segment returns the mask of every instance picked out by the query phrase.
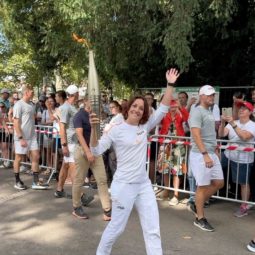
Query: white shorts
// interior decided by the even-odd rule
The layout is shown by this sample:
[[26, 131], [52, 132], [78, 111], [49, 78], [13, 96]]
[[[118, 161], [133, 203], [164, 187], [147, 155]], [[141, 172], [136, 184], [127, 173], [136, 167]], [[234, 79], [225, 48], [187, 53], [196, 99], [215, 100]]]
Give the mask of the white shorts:
[[69, 157], [64, 156], [64, 162], [67, 163], [72, 163], [76, 162], [74, 160], [74, 153], [76, 144], [68, 144], [69, 156]]
[[205, 165], [204, 159], [202, 154], [201, 153], [193, 152], [191, 150], [189, 157], [189, 163], [190, 169], [196, 181], [197, 186], [206, 186], [211, 184], [211, 180], [222, 180], [224, 179], [221, 164], [218, 157], [215, 153], [209, 153], [210, 158], [213, 160], [213, 167], [208, 169]]
[[19, 140], [15, 140], [14, 142], [15, 154], [18, 154], [25, 155], [30, 151], [34, 151], [39, 149], [37, 140], [35, 139], [31, 139], [33, 140], [26, 140], [27, 142], [27, 147], [22, 147]]

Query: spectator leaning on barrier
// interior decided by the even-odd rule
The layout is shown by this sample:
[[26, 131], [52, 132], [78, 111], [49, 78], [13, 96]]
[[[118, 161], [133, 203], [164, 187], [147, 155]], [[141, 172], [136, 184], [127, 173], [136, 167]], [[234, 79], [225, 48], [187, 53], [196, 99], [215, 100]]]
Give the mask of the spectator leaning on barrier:
[[[49, 126], [53, 126], [55, 109], [56, 102], [54, 97], [49, 97], [46, 101], [45, 103], [47, 110], [44, 110], [42, 114], [42, 118], [41, 123], [43, 125]], [[53, 163], [52, 151], [52, 147], [53, 143], [52, 134], [44, 134], [43, 139], [43, 149], [45, 153], [46, 157], [47, 165], [48, 168], [51, 168]], [[44, 173], [45, 175], [50, 174], [50, 169], [47, 169]], [[46, 127], [45, 131], [53, 131], [53, 129], [47, 128]]]
[[[221, 119], [221, 123], [219, 131], [219, 136], [223, 137], [227, 136], [230, 141], [229, 145], [234, 145], [253, 148], [255, 146], [252, 144], [247, 144], [247, 142], [254, 142], [255, 132], [255, 123], [252, 121], [250, 119], [252, 115], [254, 108], [252, 104], [248, 102], [240, 102], [236, 105], [239, 109], [238, 114], [238, 120], [233, 120], [233, 116], [226, 116], [222, 115]], [[250, 197], [250, 187], [249, 183], [252, 166], [254, 159], [254, 153], [247, 152], [234, 150], [232, 151], [226, 149], [222, 156], [222, 165], [223, 167], [228, 165], [228, 160], [230, 160], [231, 171], [232, 173], [232, 180], [233, 182], [241, 185], [241, 197], [243, 201], [249, 201]], [[234, 214], [237, 217], [241, 217], [247, 215], [249, 210], [248, 204], [244, 202], [240, 207]], [[224, 123], [228, 123], [226, 127]]]
[[35, 130], [35, 111], [34, 106], [31, 102], [33, 95], [33, 87], [30, 85], [26, 85], [22, 90], [22, 99], [17, 102], [14, 106], [13, 112], [14, 124], [14, 143], [15, 149], [14, 172], [16, 181], [15, 188], [21, 190], [23, 190], [27, 188], [21, 180], [19, 174], [20, 164], [24, 156], [30, 151], [31, 163], [32, 161], [33, 180], [32, 189], [47, 189], [48, 185], [44, 184], [39, 181], [39, 153]]
[[103, 219], [107, 221], [111, 219], [111, 207], [110, 198], [108, 190], [107, 178], [104, 164], [102, 156], [95, 157], [91, 152], [89, 147], [90, 139], [91, 128], [89, 120], [89, 114], [91, 111], [90, 101], [86, 98], [84, 100], [84, 108], [81, 108], [74, 117], [73, 121], [75, 130], [79, 143], [75, 147], [74, 159], [75, 161], [76, 174], [74, 180], [72, 189], [73, 207], [73, 215], [79, 218], [84, 219], [88, 218], [81, 205], [86, 205], [93, 200], [93, 197], [86, 196], [82, 191], [82, 187], [89, 168], [91, 169], [96, 180], [98, 185], [98, 189], [99, 195], [102, 205], [104, 212]]
[[[171, 145], [167, 144], [169, 145], [163, 146], [163, 151], [161, 150], [159, 155], [159, 159], [157, 163], [159, 167], [159, 172], [163, 172], [164, 186], [170, 187], [170, 183], [169, 174], [173, 175], [173, 185], [175, 189], [179, 189], [181, 176], [186, 172], [186, 164], [184, 164], [185, 156], [185, 146], [181, 145]], [[187, 110], [179, 105], [177, 100], [171, 100], [170, 105], [170, 110], [162, 120], [161, 123], [161, 129], [159, 133], [160, 135], [177, 136], [185, 136], [184, 128], [182, 124], [188, 120], [189, 114]], [[179, 204], [178, 195], [178, 191], [174, 191], [174, 197], [169, 201], [169, 205], [173, 206]], [[169, 198], [169, 190], [163, 190], [163, 198]]]
[[1, 152], [1, 157], [3, 160], [2, 165], [0, 165], [0, 167], [8, 167], [10, 166], [10, 162], [8, 160], [7, 161], [9, 152], [8, 145], [10, 143], [9, 138], [9, 133], [10, 133], [7, 125], [6, 122], [8, 122], [7, 109], [7, 108], [4, 102], [0, 102], [0, 140], [1, 146], [0, 144]]
[[75, 174], [74, 153], [75, 146], [78, 142], [76, 135], [75, 130], [73, 123], [73, 119], [78, 110], [76, 106], [79, 96], [78, 88], [74, 84], [67, 87], [66, 91], [68, 99], [66, 100], [64, 104], [60, 106], [59, 111], [60, 109], [60, 133], [62, 149], [63, 155], [64, 157], [62, 166], [60, 171], [58, 183], [57, 188], [54, 194], [57, 198], [65, 197], [66, 195], [64, 191], [64, 184], [68, 174], [69, 170], [72, 183], [74, 179]]
[[215, 89], [209, 85], [205, 85], [199, 89], [200, 104], [193, 109], [190, 114], [189, 123], [191, 131], [191, 142], [192, 146], [189, 157], [190, 169], [196, 181], [197, 186], [196, 193], [196, 220], [194, 221], [194, 225], [205, 231], [214, 231], [214, 228], [209, 223], [205, 217], [204, 212], [204, 203], [224, 185], [222, 168], [218, 157], [216, 153], [217, 145], [215, 127], [215, 121], [212, 113], [209, 109], [214, 103]]

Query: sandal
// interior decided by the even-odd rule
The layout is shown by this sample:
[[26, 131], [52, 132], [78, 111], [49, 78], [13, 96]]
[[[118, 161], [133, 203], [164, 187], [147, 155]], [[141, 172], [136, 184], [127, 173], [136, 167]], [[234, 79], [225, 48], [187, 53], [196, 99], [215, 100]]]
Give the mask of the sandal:
[[51, 170], [49, 169], [47, 169], [43, 171], [42, 170], [41, 175], [45, 176], [49, 176], [51, 172]]

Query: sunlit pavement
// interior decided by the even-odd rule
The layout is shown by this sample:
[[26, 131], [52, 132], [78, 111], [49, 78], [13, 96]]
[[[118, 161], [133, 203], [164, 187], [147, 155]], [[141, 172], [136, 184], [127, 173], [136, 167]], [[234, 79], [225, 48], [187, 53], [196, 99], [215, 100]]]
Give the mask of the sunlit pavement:
[[[25, 191], [16, 191], [13, 187], [14, 178], [11, 169], [0, 169], [0, 222], [0, 255], [77, 255], [94, 255], [98, 243], [101, 235], [107, 223], [102, 220], [102, 213], [97, 195], [95, 200], [85, 209], [90, 218], [89, 220], [80, 220], [71, 215], [72, 209], [71, 200], [66, 198], [56, 199], [54, 196], [55, 181], [51, 183], [51, 189], [46, 191], [36, 191], [29, 189]], [[206, 210], [206, 214], [211, 224], [215, 227], [216, 231], [212, 233], [205, 232], [197, 228], [193, 224], [194, 216], [187, 210], [184, 199], [183, 203], [171, 208], [166, 201], [159, 201], [162, 241], [163, 245], [164, 255], [174, 255], [178, 254], [197, 255], [204, 254], [219, 255], [234, 254], [239, 255], [246, 254], [250, 254], [246, 249], [246, 244], [255, 233], [255, 210], [251, 210], [249, 215], [242, 218], [234, 218], [233, 211], [239, 206], [236, 204], [217, 201]], [[138, 217], [135, 210], [131, 216], [125, 231], [113, 248], [112, 255], [142, 255], [146, 254], [141, 230]], [[32, 177], [24, 174], [21, 177], [27, 186], [31, 184]], [[66, 190], [70, 192], [70, 186], [66, 186]]]

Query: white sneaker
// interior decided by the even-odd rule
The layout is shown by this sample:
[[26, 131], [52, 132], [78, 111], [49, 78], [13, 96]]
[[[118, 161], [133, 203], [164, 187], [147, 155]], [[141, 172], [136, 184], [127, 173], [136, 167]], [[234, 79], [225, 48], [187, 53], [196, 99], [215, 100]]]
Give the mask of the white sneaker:
[[9, 168], [11, 166], [11, 162], [6, 160], [3, 162], [3, 165], [7, 168]]
[[26, 166], [22, 165], [21, 164], [19, 171], [20, 169], [20, 173], [25, 172], [28, 170]]
[[169, 205], [172, 206], [178, 205], [179, 201], [177, 197], [174, 196], [169, 202]]

